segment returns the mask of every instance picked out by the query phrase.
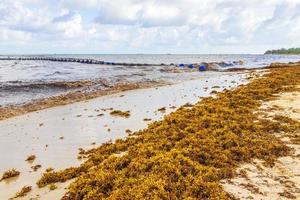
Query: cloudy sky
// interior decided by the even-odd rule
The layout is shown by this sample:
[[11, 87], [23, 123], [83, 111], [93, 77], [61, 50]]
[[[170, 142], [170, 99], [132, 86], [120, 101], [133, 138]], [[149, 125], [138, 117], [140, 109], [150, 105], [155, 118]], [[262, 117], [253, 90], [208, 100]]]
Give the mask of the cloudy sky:
[[300, 0], [0, 0], [0, 54], [39, 53], [261, 53], [268, 49], [287, 47], [300, 47]]

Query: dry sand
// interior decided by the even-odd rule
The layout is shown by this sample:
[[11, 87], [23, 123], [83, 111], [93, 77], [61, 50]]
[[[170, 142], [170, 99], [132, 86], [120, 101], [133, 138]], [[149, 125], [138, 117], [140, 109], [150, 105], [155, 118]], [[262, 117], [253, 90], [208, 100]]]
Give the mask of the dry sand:
[[[0, 155], [1, 159], [0, 166], [0, 175], [8, 169], [15, 168], [21, 172], [21, 176], [9, 180], [0, 182], [0, 199], [7, 199], [11, 197], [25, 185], [29, 185], [33, 187], [33, 191], [28, 194], [24, 199], [34, 198], [39, 195], [38, 199], [58, 199], [64, 194], [64, 189], [69, 183], [60, 184], [58, 189], [50, 192], [48, 188], [38, 189], [35, 183], [40, 176], [48, 167], [52, 167], [56, 169], [63, 169], [70, 166], [75, 166], [80, 164], [80, 160], [77, 159], [78, 152], [78, 148], [92, 148], [94, 142], [98, 145], [107, 141], [125, 137], [127, 136], [126, 129], [134, 131], [144, 128], [152, 121], [144, 121], [145, 117], [154, 120], [158, 120], [180, 106], [187, 103], [196, 103], [200, 97], [204, 97], [209, 96], [212, 90], [221, 91], [226, 88], [229, 89], [247, 81], [245, 73], [211, 73], [207, 72], [199, 79], [188, 81], [173, 85], [169, 85], [158, 88], [152, 88], [133, 90], [100, 97], [85, 101], [67, 105], [50, 108], [0, 121]], [[110, 107], [116, 110], [130, 111], [131, 116], [127, 118], [109, 115], [111, 111]], [[27, 155], [35, 154], [37, 158], [31, 164], [25, 161]], [[39, 163], [42, 167], [34, 173], [30, 167]], [[162, 107], [166, 107], [166, 112], [161, 112], [157, 110]], [[212, 86], [220, 86], [218, 89]]]
[[[279, 158], [274, 167], [265, 167], [261, 160], [254, 160], [253, 163], [242, 165], [237, 171], [240, 175], [233, 179], [223, 181], [223, 185], [224, 189], [235, 197], [241, 199], [254, 199], [269, 200], [292, 199], [300, 199], [300, 144], [295, 144], [283, 133], [278, 135], [288, 146], [294, 149], [293, 155]], [[300, 121], [300, 92], [295, 92], [291, 93], [285, 93], [280, 95], [277, 99], [264, 103], [262, 107], [263, 112], [268, 116], [271, 116], [277, 114], [287, 116], [295, 120]], [[299, 138], [300, 133], [297, 133]], [[271, 110], [267, 108], [272, 108]]]

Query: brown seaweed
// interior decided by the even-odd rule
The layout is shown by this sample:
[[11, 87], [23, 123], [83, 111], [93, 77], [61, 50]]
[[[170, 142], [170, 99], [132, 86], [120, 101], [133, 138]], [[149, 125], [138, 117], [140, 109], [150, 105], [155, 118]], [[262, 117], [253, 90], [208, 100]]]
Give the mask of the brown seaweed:
[[118, 110], [114, 110], [110, 112], [110, 115], [123, 117], [127, 118], [130, 117], [130, 111], [124, 111]]
[[21, 175], [20, 174], [20, 172], [15, 169], [10, 169], [12, 170], [9, 170], [3, 173], [2, 178], [1, 177], [0, 181], [14, 177]]
[[17, 192], [14, 198], [17, 198], [26, 196], [32, 189], [32, 187], [30, 186], [25, 186], [18, 192]]
[[296, 131], [300, 131], [300, 125], [288, 118], [276, 117], [272, 119], [262, 119], [257, 112], [263, 101], [267, 101], [282, 92], [289, 92], [297, 90], [296, 86], [300, 84], [300, 65], [296, 67], [287, 65], [283, 68], [271, 69], [267, 74], [233, 90], [227, 90], [217, 94], [213, 97], [204, 98], [196, 104], [190, 107], [183, 106], [160, 121], [151, 123], [146, 129], [138, 131], [131, 135], [135, 136], [106, 143], [96, 148], [82, 152], [88, 158], [78, 167], [71, 167], [64, 170], [45, 173], [37, 183], [39, 187], [76, 178], [70, 185], [64, 199], [209, 199], [233, 199], [230, 195], [225, 192], [219, 182], [221, 179], [230, 178], [236, 175], [235, 169], [241, 164], [256, 158], [261, 159], [271, 165], [278, 157], [289, 155], [292, 151], [274, 134], [281, 132], [292, 135]]

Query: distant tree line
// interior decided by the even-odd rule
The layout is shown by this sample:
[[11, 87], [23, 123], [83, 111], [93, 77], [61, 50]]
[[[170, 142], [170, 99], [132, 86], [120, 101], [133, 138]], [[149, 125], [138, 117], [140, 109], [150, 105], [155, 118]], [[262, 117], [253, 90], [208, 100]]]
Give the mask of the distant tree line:
[[282, 49], [274, 50], [269, 50], [264, 53], [266, 54], [300, 54], [300, 48], [288, 48], [290, 49], [280, 48]]

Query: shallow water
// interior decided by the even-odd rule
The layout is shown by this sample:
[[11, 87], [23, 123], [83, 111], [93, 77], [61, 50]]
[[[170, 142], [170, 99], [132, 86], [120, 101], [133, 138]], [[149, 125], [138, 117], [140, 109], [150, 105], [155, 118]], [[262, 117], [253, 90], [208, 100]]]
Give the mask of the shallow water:
[[[58, 95], [77, 90], [84, 92], [91, 90], [98, 90], [106, 89], [118, 83], [136, 83], [150, 81], [159, 81], [176, 82], [202, 76], [202, 73], [196, 70], [192, 73], [190, 69], [183, 73], [175, 73], [171, 71], [163, 71], [161, 70], [176, 68], [176, 66], [129, 66], [107, 65], [86, 64], [67, 62], [38, 61], [22, 60], [0, 60], [0, 106], [12, 105], [26, 103], [36, 99], [49, 97], [54, 95]], [[49, 57], [67, 57], [88, 59], [88, 58], [110, 62], [140, 63], [157, 64], [163, 63], [168, 64], [173, 63], [177, 64], [182, 63], [221, 62], [231, 62], [240, 60], [244, 62], [242, 65], [234, 65], [234, 67], [245, 67], [247, 68], [265, 66], [273, 62], [291, 62], [300, 60], [300, 56], [284, 55], [187, 55], [170, 55], [166, 54], [160, 55], [138, 54], [124, 55], [42, 55]], [[98, 83], [91, 86], [79, 88], [58, 87], [50, 83], [63, 82], [74, 82], [82, 80], [90, 80]], [[107, 83], [105, 85], [101, 84], [103, 82]]]

